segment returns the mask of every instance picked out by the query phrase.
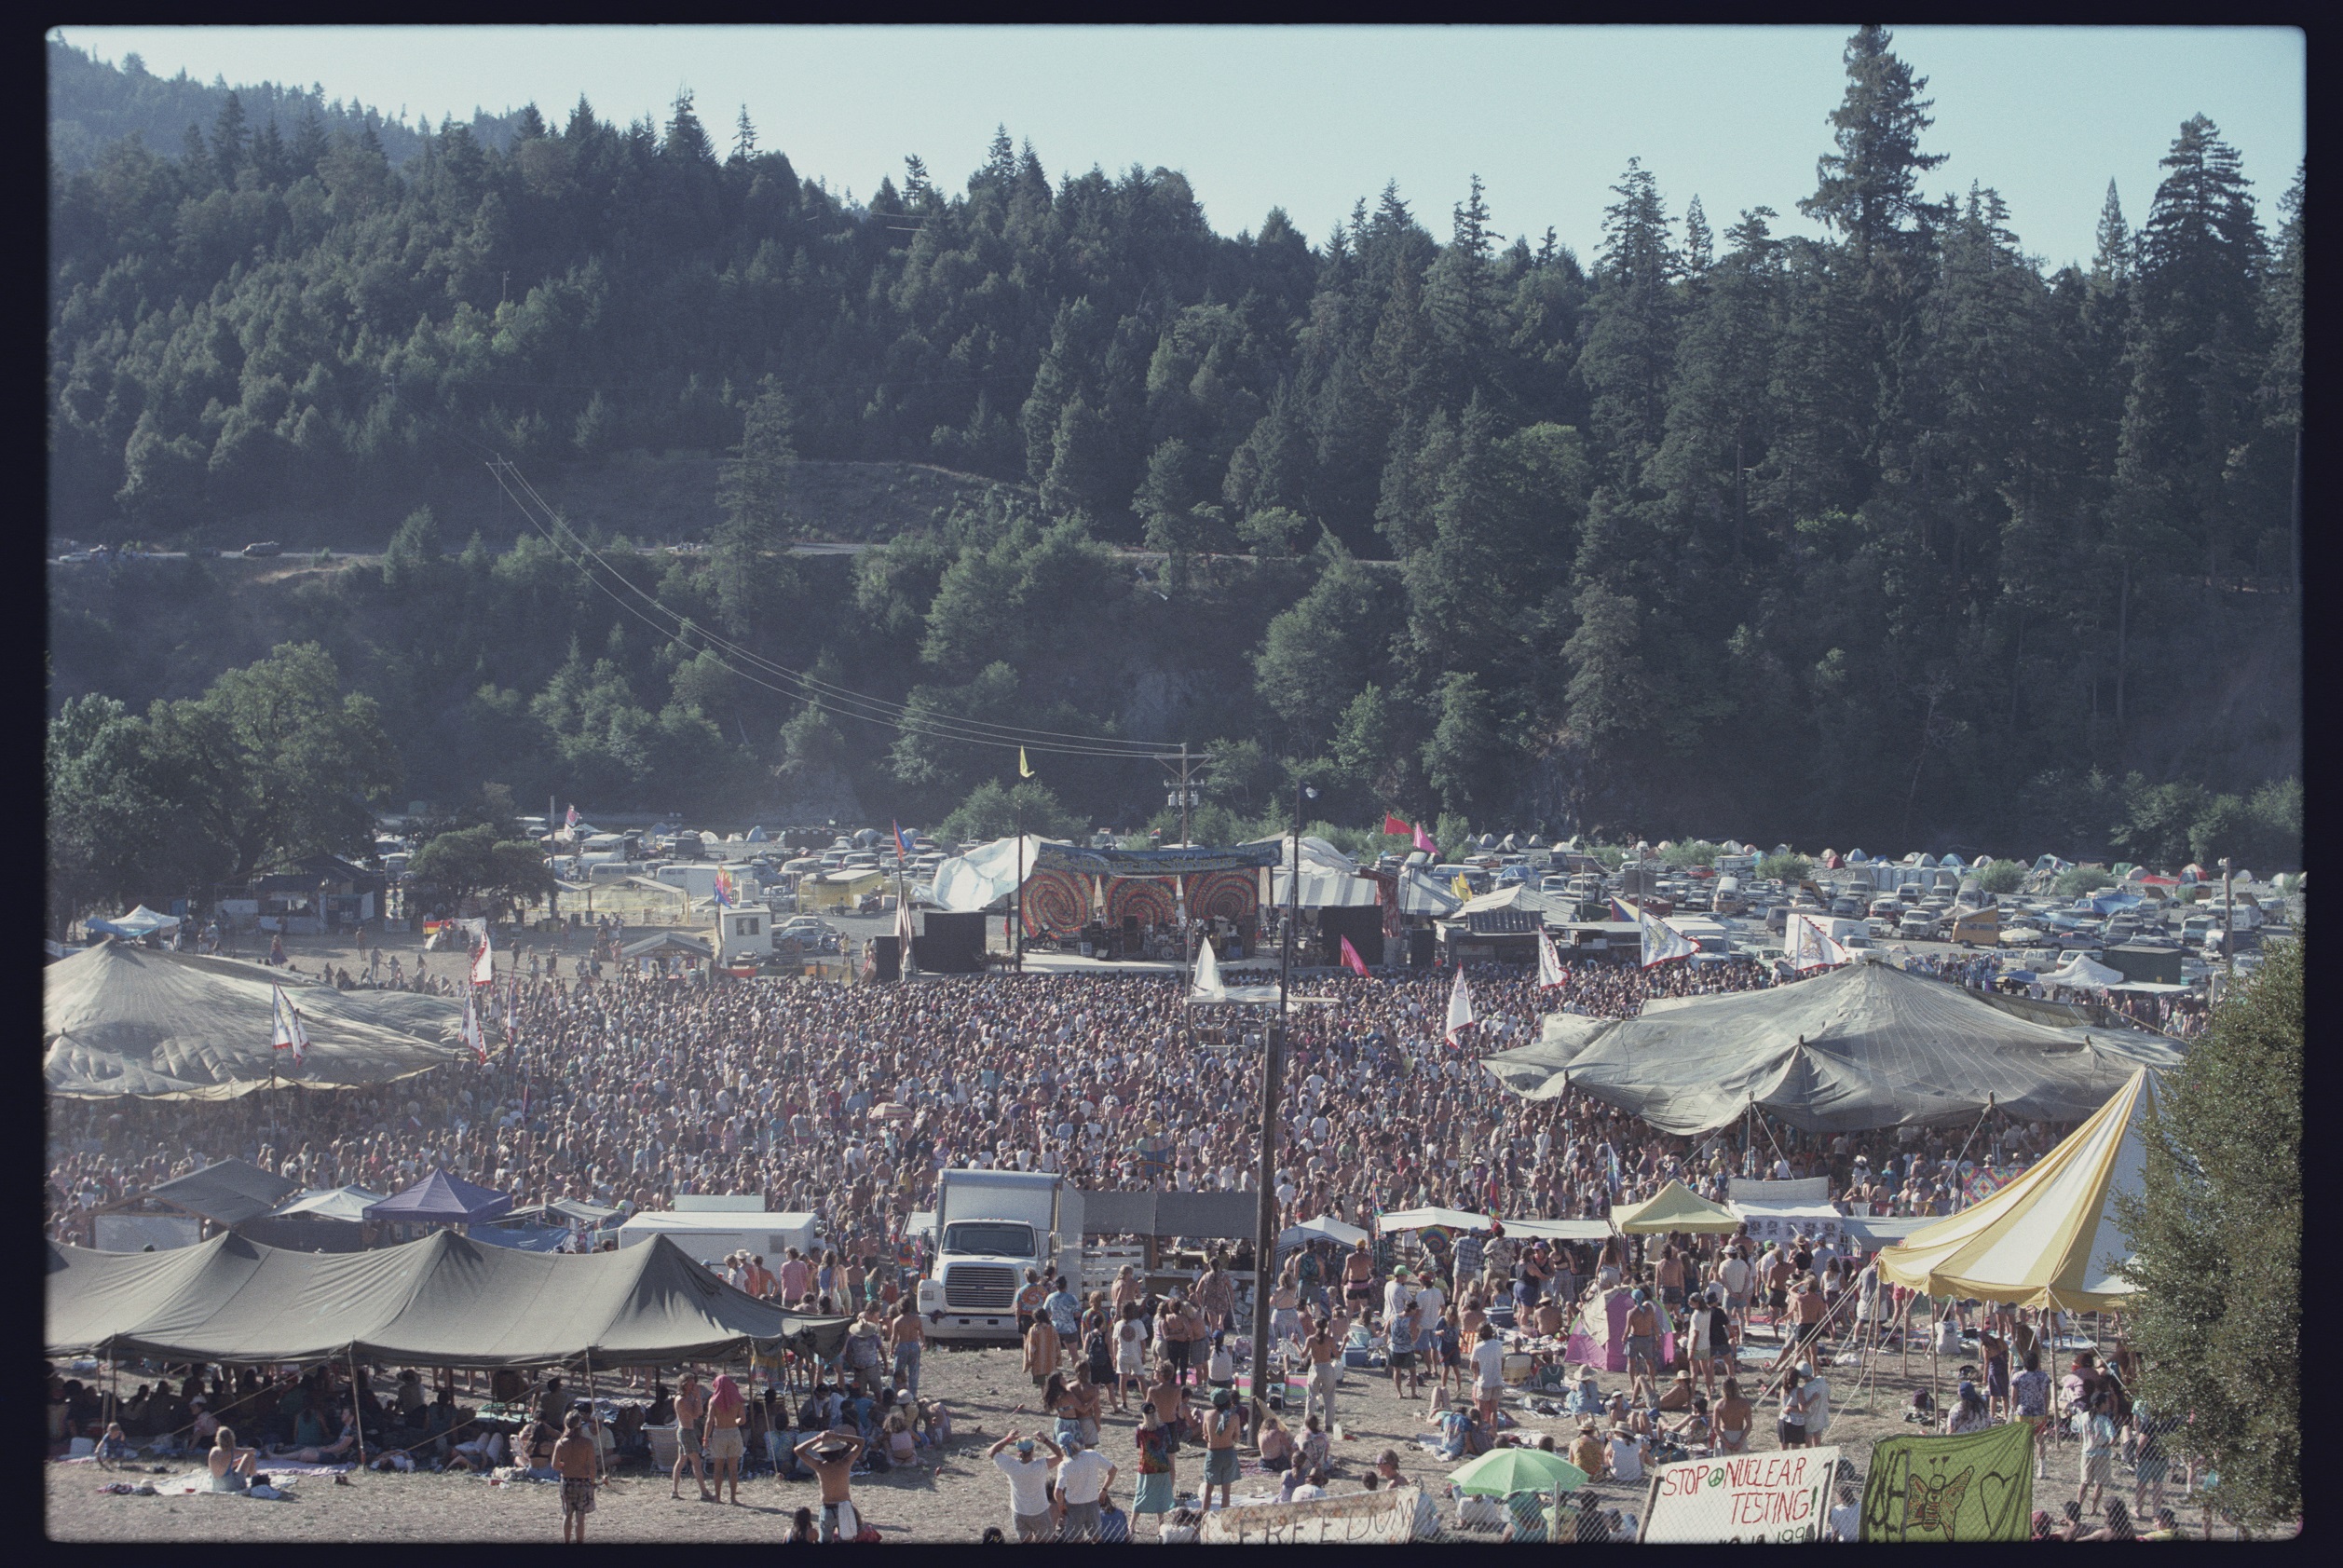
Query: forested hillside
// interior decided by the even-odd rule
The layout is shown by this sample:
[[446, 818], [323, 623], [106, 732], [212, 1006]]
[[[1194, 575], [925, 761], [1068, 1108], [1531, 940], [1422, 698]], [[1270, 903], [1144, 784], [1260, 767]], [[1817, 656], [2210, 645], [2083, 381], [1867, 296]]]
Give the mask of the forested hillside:
[[[521, 112], [508, 148], [449, 126], [395, 169], [376, 130], [222, 110], [192, 138], [119, 142], [51, 181], [51, 532], [240, 544], [246, 517], [306, 511], [305, 542], [394, 552], [382, 565], [259, 584], [224, 563], [57, 580], [54, 695], [185, 696], [274, 641], [312, 637], [380, 707], [412, 793], [453, 795], [486, 780], [606, 806], [774, 812], [817, 798], [931, 823], [1003, 769], [1001, 753], [907, 735], [735, 673], [761, 660], [925, 711], [1085, 734], [1224, 743], [1223, 798], [1257, 811], [1288, 759], [1308, 765], [1332, 817], [1451, 812], [1478, 823], [1999, 848], [2078, 847], [2157, 785], [2244, 792], [2297, 769], [2301, 178], [2266, 212], [2212, 123], [2181, 125], [2135, 228], [2110, 187], [2093, 266], [2045, 272], [1990, 189], [1932, 193], [1927, 89], [1871, 28], [1850, 39], [1843, 102], [1816, 105], [1818, 169], [1780, 176], [1824, 239], [1778, 235], [1767, 207], [1715, 220], [1631, 163], [1584, 259], [1556, 236], [1495, 245], [1477, 181], [1435, 231], [1391, 188], [1315, 246], [1276, 211], [1233, 239], [1215, 235], [1183, 178], [1164, 169], [1051, 175], [1005, 132], [957, 193], [913, 158], [864, 206], [845, 207], [740, 122], [713, 133], [685, 95], [664, 127]], [[501, 504], [482, 464], [497, 454], [571, 488], [657, 453], [728, 460], [706, 519], [707, 558], [620, 562], [686, 628], [648, 623], [512, 517], [471, 544], [408, 510], [461, 484]], [[1001, 482], [851, 562], [780, 555], [790, 535], [835, 531], [791, 474], [796, 459], [924, 464]], [[1071, 757], [1041, 770], [1071, 816], [1136, 826], [1161, 807], [1159, 769]]]

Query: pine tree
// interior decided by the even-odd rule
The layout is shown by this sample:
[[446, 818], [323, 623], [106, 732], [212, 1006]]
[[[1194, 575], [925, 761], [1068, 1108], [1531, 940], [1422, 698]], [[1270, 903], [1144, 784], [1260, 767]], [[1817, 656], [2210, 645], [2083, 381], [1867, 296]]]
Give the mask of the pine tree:
[[1817, 192], [1800, 202], [1801, 211], [1844, 235], [1866, 266], [1876, 251], [1897, 245], [1911, 225], [1935, 211], [1920, 195], [1918, 176], [1942, 163], [1946, 155], [1919, 152], [1918, 136], [1934, 123], [1927, 112], [1934, 103], [1919, 97], [1928, 85], [1888, 49], [1893, 36], [1883, 27], [1866, 24], [1849, 40], [1844, 54], [1849, 84], [1841, 104], [1831, 116], [1838, 152], [1819, 158]]
[[238, 171], [246, 162], [249, 141], [245, 114], [238, 94], [230, 90], [218, 113], [211, 137], [210, 148], [218, 177], [223, 184], [233, 184]]
[[763, 591], [772, 576], [768, 561], [784, 546], [792, 530], [789, 499], [797, 454], [794, 437], [795, 416], [791, 402], [773, 376], [764, 377], [756, 396], [744, 412], [741, 442], [720, 472], [717, 499], [723, 516], [711, 536], [711, 562], [722, 625], [729, 635], [739, 636], [752, 630]]
[[1682, 273], [1682, 259], [1670, 243], [1667, 215], [1653, 174], [1632, 157], [1619, 184], [1612, 187], [1618, 199], [1605, 210], [1604, 245], [1596, 277], [1595, 320], [1578, 368], [1593, 397], [1593, 424], [1619, 483], [1636, 482], [1664, 433], [1668, 383], [1675, 354], [1676, 318], [1681, 306], [1673, 287]]
[[736, 122], [735, 134], [731, 157], [735, 159], [745, 161], [755, 155], [757, 143], [756, 132], [744, 102], [740, 107]]

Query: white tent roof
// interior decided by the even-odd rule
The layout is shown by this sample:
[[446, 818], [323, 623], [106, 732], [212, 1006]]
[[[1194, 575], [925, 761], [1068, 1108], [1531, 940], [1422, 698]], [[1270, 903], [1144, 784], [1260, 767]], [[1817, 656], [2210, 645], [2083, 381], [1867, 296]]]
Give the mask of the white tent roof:
[[2078, 956], [2064, 969], [2039, 977], [2042, 985], [2091, 989], [2101, 989], [2123, 985], [2126, 977], [2121, 972], [2097, 962], [2085, 955]]
[[140, 905], [125, 915], [108, 920], [91, 919], [85, 923], [90, 930], [107, 932], [125, 937], [135, 938], [174, 931], [182, 924], [181, 918], [158, 913]]
[[1451, 888], [1418, 866], [1409, 866], [1403, 869], [1399, 883], [1400, 910], [1403, 915], [1418, 915], [1444, 918], [1454, 914], [1464, 905]]
[[305, 1191], [288, 1199], [272, 1211], [271, 1218], [299, 1216], [362, 1223], [367, 1207], [383, 1202], [385, 1196], [355, 1185], [332, 1189]]
[[1304, 1246], [1313, 1241], [1328, 1240], [1348, 1248], [1368, 1237], [1368, 1231], [1327, 1216], [1319, 1216], [1287, 1228], [1277, 1237], [1277, 1247], [1281, 1251]]
[[1686, 1135], [1710, 1130], [1741, 1117], [1751, 1101], [1808, 1132], [1852, 1131], [1977, 1116], [1991, 1103], [2020, 1118], [2067, 1122], [2088, 1114], [2141, 1066], [2172, 1067], [2183, 1058], [2172, 1042], [2141, 1032], [2051, 1025], [1952, 984], [1878, 964], [1853, 964], [1813, 978], [1758, 991], [1652, 1001], [1630, 1020], [1568, 1019], [1529, 1045], [1485, 1058], [1483, 1065], [1513, 1092], [1530, 1099], [1554, 1098], [1569, 1088], [1628, 1110], [1665, 1132]]
[[1200, 939], [1195, 960], [1193, 982], [1188, 1000], [1192, 1004], [1207, 1005], [1243, 1004], [1275, 1004], [1279, 999], [1279, 988], [1274, 985], [1251, 985], [1231, 986], [1224, 983], [1210, 939]]
[[1380, 1216], [1379, 1224], [1383, 1233], [1416, 1230], [1435, 1225], [1454, 1229], [1487, 1231], [1490, 1225], [1490, 1216], [1444, 1207], [1434, 1207], [1414, 1209], [1386, 1212]]
[[[1019, 839], [1013, 837], [999, 839], [968, 853], [944, 860], [932, 881], [935, 907], [948, 912], [974, 912], [984, 910], [1015, 893], [1018, 885]], [[1028, 834], [1023, 838], [1022, 863], [1028, 876], [1037, 863], [1042, 839]]]

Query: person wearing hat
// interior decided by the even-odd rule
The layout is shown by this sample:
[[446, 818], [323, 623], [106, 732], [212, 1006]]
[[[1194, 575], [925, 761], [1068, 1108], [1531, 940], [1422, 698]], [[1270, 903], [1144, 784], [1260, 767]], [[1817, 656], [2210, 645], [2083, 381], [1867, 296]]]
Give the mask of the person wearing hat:
[[1101, 1504], [1115, 1479], [1116, 1467], [1078, 1438], [1067, 1439], [1062, 1445], [1064, 1455], [1056, 1469], [1057, 1495], [1061, 1509], [1061, 1536], [1068, 1541], [1097, 1541], [1101, 1532]]
[[1666, 1392], [1661, 1395], [1655, 1408], [1661, 1411], [1672, 1413], [1690, 1410], [1694, 1395], [1694, 1376], [1690, 1365], [1679, 1365]]
[[[988, 1455], [1009, 1479], [1012, 1489], [1013, 1521], [1018, 1542], [1043, 1542], [1053, 1539], [1056, 1533], [1047, 1488], [1051, 1461], [1064, 1458], [1064, 1451], [1045, 1435], [1025, 1435], [1014, 1427], [992, 1446]], [[1049, 1459], [1035, 1456], [1037, 1443], [1048, 1450]]]
[[836, 1429], [818, 1433], [797, 1445], [796, 1453], [814, 1472], [822, 1491], [822, 1540], [826, 1545], [859, 1534], [859, 1520], [853, 1513], [851, 1496], [851, 1474], [852, 1463], [865, 1446], [859, 1435]]
[[1578, 1425], [1578, 1436], [1571, 1442], [1568, 1455], [1570, 1462], [1585, 1473], [1589, 1482], [1604, 1479], [1608, 1469], [1608, 1449], [1598, 1435], [1598, 1424], [1592, 1417], [1581, 1419]]
[[1216, 1485], [1221, 1489], [1221, 1507], [1230, 1506], [1231, 1489], [1240, 1471], [1236, 1444], [1246, 1426], [1244, 1413], [1237, 1409], [1233, 1390], [1219, 1388], [1213, 1393], [1211, 1408], [1205, 1417], [1206, 1454], [1203, 1500], [1209, 1508], [1212, 1490]]

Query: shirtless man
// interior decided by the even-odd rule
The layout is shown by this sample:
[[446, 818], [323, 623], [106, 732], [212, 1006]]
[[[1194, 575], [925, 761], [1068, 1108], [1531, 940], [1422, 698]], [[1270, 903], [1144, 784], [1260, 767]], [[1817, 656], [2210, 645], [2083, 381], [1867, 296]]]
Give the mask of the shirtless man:
[[560, 1476], [563, 1520], [564, 1544], [584, 1544], [586, 1515], [594, 1510], [599, 1460], [598, 1447], [586, 1433], [583, 1414], [574, 1411], [565, 1415], [564, 1435], [552, 1446], [552, 1466]]
[[906, 1386], [917, 1401], [925, 1330], [913, 1296], [906, 1295], [901, 1302], [901, 1310], [888, 1324], [887, 1342], [892, 1353], [893, 1380]]
[[1342, 1346], [1331, 1331], [1330, 1321], [1320, 1317], [1314, 1334], [1305, 1343], [1311, 1362], [1311, 1383], [1305, 1400], [1305, 1417], [1312, 1413], [1319, 1414], [1325, 1428], [1330, 1431], [1334, 1419], [1334, 1395], [1341, 1370], [1338, 1358]]
[[1724, 1384], [1724, 1396], [1716, 1408], [1714, 1424], [1719, 1454], [1746, 1452], [1754, 1415], [1754, 1406], [1742, 1396], [1737, 1379], [1729, 1377]]
[[688, 1463], [700, 1484], [702, 1500], [718, 1500], [709, 1488], [704, 1458], [701, 1448], [700, 1434], [707, 1413], [708, 1396], [699, 1385], [696, 1373], [687, 1370], [681, 1376], [674, 1402], [677, 1429], [677, 1456], [671, 1477], [671, 1497], [680, 1501], [680, 1478]]
[[838, 1542], [841, 1534], [840, 1508], [851, 1504], [850, 1487], [851, 1466], [865, 1446], [860, 1437], [848, 1431], [834, 1430], [816, 1434], [797, 1445], [796, 1453], [814, 1473], [820, 1484], [822, 1504], [822, 1542], [827, 1544]]
[[1634, 1403], [1639, 1388], [1650, 1399], [1655, 1401], [1657, 1397], [1656, 1383], [1658, 1315], [1643, 1289], [1640, 1288], [1634, 1291], [1633, 1304], [1627, 1316], [1625, 1325], [1629, 1378], [1629, 1399]]

